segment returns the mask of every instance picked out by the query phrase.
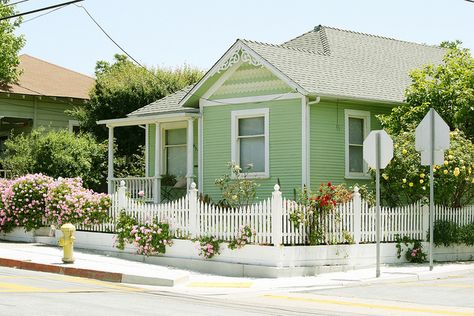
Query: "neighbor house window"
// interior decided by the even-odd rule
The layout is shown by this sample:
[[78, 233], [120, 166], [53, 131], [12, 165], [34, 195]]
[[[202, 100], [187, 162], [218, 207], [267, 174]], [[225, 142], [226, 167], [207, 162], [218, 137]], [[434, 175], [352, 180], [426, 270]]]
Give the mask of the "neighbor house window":
[[370, 129], [370, 112], [353, 110], [345, 110], [345, 160], [346, 178], [363, 178], [367, 177], [367, 166], [363, 159], [363, 142]]
[[265, 109], [259, 109], [236, 111], [232, 111], [232, 161], [238, 164], [244, 171], [248, 165], [252, 168], [249, 170], [250, 176], [259, 177], [268, 177], [269, 175], [269, 116], [269, 111], [266, 107]]
[[180, 128], [176, 129], [168, 129], [164, 130], [164, 166], [164, 170], [166, 174], [174, 175], [178, 177], [186, 175], [187, 152], [186, 143], [186, 128]]
[[69, 132], [75, 134], [79, 134], [80, 132], [80, 122], [76, 120], [69, 120]]

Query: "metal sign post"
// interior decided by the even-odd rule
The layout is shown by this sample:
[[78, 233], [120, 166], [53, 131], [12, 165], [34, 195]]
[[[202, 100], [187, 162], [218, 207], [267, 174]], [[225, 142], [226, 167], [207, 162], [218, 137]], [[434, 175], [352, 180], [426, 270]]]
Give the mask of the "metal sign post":
[[415, 130], [415, 146], [416, 150], [421, 152], [421, 164], [430, 166], [430, 193], [429, 216], [429, 233], [430, 237], [429, 246], [429, 259], [430, 271], [433, 271], [433, 257], [432, 253], [433, 247], [434, 214], [434, 173], [433, 169], [436, 164], [441, 165], [444, 161], [444, 150], [448, 149], [450, 145], [449, 132], [449, 127], [446, 123], [432, 107]]
[[363, 143], [363, 158], [371, 168], [374, 168], [376, 172], [376, 277], [380, 277], [380, 244], [381, 234], [380, 219], [381, 215], [380, 206], [380, 169], [385, 168], [393, 157], [393, 142], [389, 135], [384, 130], [377, 130], [370, 133]]

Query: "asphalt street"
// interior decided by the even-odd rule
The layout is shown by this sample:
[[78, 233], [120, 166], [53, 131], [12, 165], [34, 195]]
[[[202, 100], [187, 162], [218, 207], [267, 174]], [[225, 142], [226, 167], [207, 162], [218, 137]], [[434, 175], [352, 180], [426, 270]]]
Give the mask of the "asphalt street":
[[[179, 288], [169, 289], [147, 286], [134, 286], [52, 274], [6, 268], [0, 268], [0, 315], [195, 315], [358, 315], [474, 315], [474, 275], [458, 273], [441, 279], [427, 281], [395, 282], [379, 284], [356, 284], [349, 286], [329, 288], [293, 289], [256, 291], [249, 287], [245, 286], [231, 294], [216, 293], [204, 295], [199, 290], [199, 284], [185, 286], [181, 292]], [[233, 287], [232, 283], [223, 286]]]

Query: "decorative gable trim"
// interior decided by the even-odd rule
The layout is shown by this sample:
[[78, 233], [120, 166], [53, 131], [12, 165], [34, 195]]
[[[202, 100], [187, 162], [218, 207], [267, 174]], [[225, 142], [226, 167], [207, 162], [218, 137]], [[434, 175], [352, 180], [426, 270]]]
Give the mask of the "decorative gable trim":
[[183, 98], [179, 103], [180, 106], [183, 106], [209, 78], [216, 74], [227, 70], [239, 62], [246, 62], [256, 66], [266, 67], [268, 69], [280, 79], [288, 84], [292, 88], [298, 92], [305, 95], [310, 94], [305, 89], [283, 73], [277, 68], [262, 57], [245, 44], [242, 40], [237, 40], [227, 51], [214, 65], [205, 75]]

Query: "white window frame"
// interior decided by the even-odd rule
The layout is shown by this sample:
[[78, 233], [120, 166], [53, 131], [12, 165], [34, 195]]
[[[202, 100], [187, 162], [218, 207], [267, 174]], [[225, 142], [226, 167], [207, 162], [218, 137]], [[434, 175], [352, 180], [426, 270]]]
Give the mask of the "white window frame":
[[73, 128], [76, 127], [80, 127], [80, 122], [77, 120], [69, 120], [68, 125], [69, 132], [72, 133], [74, 132]]
[[264, 141], [265, 167], [264, 172], [250, 172], [246, 175], [250, 178], [270, 178], [269, 149], [269, 108], [257, 108], [259, 109], [240, 110], [231, 112], [231, 161], [236, 163], [240, 165], [240, 151], [238, 139], [238, 119], [249, 118], [264, 117]]
[[370, 112], [368, 111], [345, 109], [345, 179], [368, 179], [371, 177], [368, 173], [368, 167], [364, 160], [363, 165], [363, 173], [355, 172], [350, 172], [349, 169], [349, 118], [363, 119], [363, 129], [364, 127], [363, 136], [364, 141], [369, 134], [371, 125], [370, 120]]
[[[168, 130], [181, 129], [185, 129], [187, 133], [187, 122], [185, 121], [180, 121], [178, 122], [165, 123], [161, 124], [161, 160], [161, 164], [162, 168], [161, 169], [164, 174], [168, 173], [167, 166], [167, 152], [166, 148], [171, 146], [167, 145], [166, 144], [166, 131]], [[187, 145], [187, 136], [186, 138], [186, 142], [182, 145], [170, 145], [173, 147], [183, 146], [186, 147]], [[187, 176], [185, 175], [187, 174], [183, 175], [181, 176]]]

